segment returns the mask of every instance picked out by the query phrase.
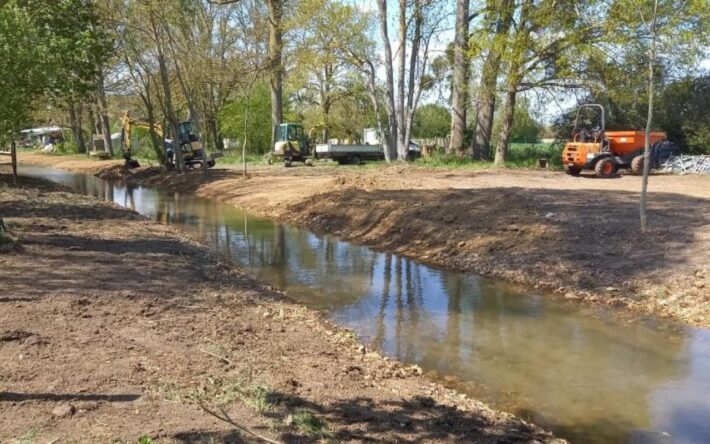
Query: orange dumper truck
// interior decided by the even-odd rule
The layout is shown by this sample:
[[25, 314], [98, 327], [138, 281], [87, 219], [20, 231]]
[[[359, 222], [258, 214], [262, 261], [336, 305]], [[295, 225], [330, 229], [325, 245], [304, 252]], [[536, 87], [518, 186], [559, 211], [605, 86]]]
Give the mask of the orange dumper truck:
[[[580, 107], [577, 113], [572, 141], [566, 143], [562, 153], [562, 162], [566, 173], [574, 176], [579, 175], [582, 170], [593, 170], [598, 177], [606, 178], [614, 176], [620, 168], [630, 168], [633, 174], [642, 174], [644, 166], [644, 160], [645, 132], [632, 130], [624, 131], [605, 131], [605, 115], [604, 108], [598, 104], [588, 104]], [[667, 139], [666, 132], [652, 132], [650, 141], [651, 147], [651, 169], [659, 168], [669, 157], [681, 154], [678, 147]], [[585, 108], [594, 108], [599, 110], [601, 126], [593, 129], [579, 128], [579, 122], [580, 112]]]

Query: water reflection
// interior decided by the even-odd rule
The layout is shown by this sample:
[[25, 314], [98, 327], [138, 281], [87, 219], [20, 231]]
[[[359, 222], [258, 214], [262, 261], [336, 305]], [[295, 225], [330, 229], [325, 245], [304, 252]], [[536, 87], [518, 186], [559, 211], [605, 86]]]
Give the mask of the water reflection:
[[325, 309], [340, 323], [354, 328], [366, 342], [403, 361], [417, 363], [427, 371], [456, 378], [448, 380], [460, 389], [552, 429], [560, 435], [580, 442], [685, 443], [710, 443], [710, 331], [676, 329], [659, 322], [624, 322], [612, 313], [601, 309], [584, 309], [535, 294], [524, 294], [509, 286], [469, 274], [440, 271], [394, 255], [381, 253], [249, 215], [230, 207], [195, 197], [157, 190], [112, 185], [89, 176], [60, 173], [41, 169], [24, 169], [27, 174], [44, 175], [68, 185], [78, 191], [118, 203], [166, 224], [187, 226], [200, 232], [212, 246], [258, 276], [310, 305]]

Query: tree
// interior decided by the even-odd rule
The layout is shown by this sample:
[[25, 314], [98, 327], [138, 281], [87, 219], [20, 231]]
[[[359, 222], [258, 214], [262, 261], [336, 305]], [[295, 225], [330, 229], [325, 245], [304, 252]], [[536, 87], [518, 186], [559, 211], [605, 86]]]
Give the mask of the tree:
[[112, 51], [113, 43], [97, 4], [80, 0], [60, 0], [53, 2], [38, 0], [24, 0], [18, 3], [30, 13], [34, 24], [41, 32], [43, 43], [46, 47], [45, 59], [41, 61], [50, 70], [44, 95], [48, 100], [67, 103], [75, 141], [80, 152], [86, 151], [81, 125], [82, 102], [96, 90], [96, 80], [101, 74], [101, 67]]
[[510, 40], [506, 46], [502, 59], [507, 69], [505, 88], [505, 100], [502, 111], [500, 131], [498, 135], [495, 158], [495, 165], [502, 166], [505, 160], [513, 126], [517, 95], [519, 92], [535, 88], [539, 89], [556, 88], [568, 89], [581, 87], [586, 71], [589, 47], [604, 35], [603, 22], [590, 12], [597, 11], [597, 6], [594, 1], [574, 2], [561, 4], [554, 0], [523, 0], [517, 13]]
[[[268, 63], [270, 79], [271, 97], [272, 144], [275, 135], [276, 127], [282, 123], [283, 119], [283, 45], [284, 26], [283, 21], [284, 0], [266, 0], [269, 20]], [[243, 0], [207, 0], [213, 3], [223, 5], [239, 2]]]
[[11, 3], [0, 9], [0, 59], [7, 65], [23, 75], [6, 75], [0, 76], [0, 138], [3, 142], [16, 137], [23, 124], [28, 121], [31, 108], [30, 104], [44, 91], [45, 86], [48, 82], [46, 67], [44, 63], [46, 50], [39, 32], [27, 11]]
[[429, 47], [432, 38], [437, 32], [443, 16], [437, 10], [438, 2], [431, 0], [415, 0], [411, 2], [399, 0], [397, 20], [398, 25], [397, 82], [395, 90], [394, 65], [388, 27], [389, 19], [386, 0], [378, 0], [380, 31], [385, 54], [384, 62], [386, 75], [385, 84], [387, 101], [386, 105], [389, 127], [389, 136], [387, 140], [388, 150], [395, 151], [398, 160], [403, 161], [407, 158], [413, 118], [423, 90], [429, 87], [424, 80], [429, 64]]
[[451, 136], [448, 149], [449, 153], [462, 153], [464, 150], [464, 135], [466, 127], [466, 119], [468, 103], [468, 67], [469, 61], [467, 56], [469, 32], [469, 6], [470, 0], [456, 0], [456, 23], [454, 47], [454, 63], [451, 122]]
[[222, 122], [222, 129], [226, 137], [237, 139], [246, 144], [246, 151], [251, 154], [262, 154], [269, 151], [271, 140], [271, 124], [269, 120], [262, 117], [269, 114], [270, 106], [270, 86], [263, 81], [255, 84], [252, 88], [245, 88], [242, 94], [236, 97], [225, 105], [220, 112], [220, 118]]
[[701, 76], [684, 78], [667, 85], [663, 91], [659, 91], [657, 102], [654, 106], [654, 118], [660, 128], [668, 133], [669, 139], [678, 144], [684, 151], [700, 154], [710, 154], [710, 73]]
[[446, 137], [449, 133], [449, 127], [451, 120], [451, 115], [445, 106], [433, 104], [427, 104], [418, 108], [415, 114], [412, 132], [413, 137], [418, 138], [439, 138]]
[[[629, 41], [639, 42], [646, 50], [647, 62], [647, 100], [648, 106], [645, 132], [644, 155], [644, 165], [639, 205], [640, 227], [642, 232], [647, 231], [647, 198], [648, 178], [651, 166], [651, 133], [653, 126], [655, 91], [654, 87], [656, 66], [659, 55], [691, 63], [700, 56], [707, 55], [707, 47], [710, 34], [708, 27], [710, 16], [710, 4], [705, 0], [656, 0], [645, 2], [638, 0], [619, 0], [613, 2], [609, 14], [614, 20], [621, 42]], [[617, 14], [626, 14], [622, 18]]]
[[[294, 43], [293, 66], [291, 70], [289, 83], [295, 90], [293, 96], [298, 103], [306, 107], [317, 106], [319, 118], [316, 124], [322, 131], [322, 140], [328, 140], [331, 127], [331, 110], [341, 101], [353, 98], [353, 93], [361, 92], [357, 76], [358, 64], [350, 55], [374, 44], [367, 34], [370, 27], [369, 17], [353, 6], [330, 0], [302, 0], [299, 9], [292, 18], [294, 31], [292, 39]], [[297, 23], [300, 29], [295, 30]]]
[[480, 83], [478, 91], [478, 99], [476, 115], [474, 121], [474, 135], [471, 142], [471, 151], [473, 159], [479, 159], [487, 156], [490, 150], [491, 136], [493, 124], [496, 99], [496, 91], [501, 60], [501, 56], [507, 43], [509, 30], [513, 20], [513, 13], [515, 9], [515, 0], [503, 0], [499, 2], [492, 0], [487, 0], [485, 10], [482, 29], [477, 32], [474, 40], [477, 44], [473, 48], [477, 47], [487, 52], [486, 57], [482, 67]]
[[40, 97], [49, 102], [70, 103], [75, 120], [74, 130], [75, 140], [82, 140], [80, 120], [76, 113], [79, 107], [75, 104], [92, 90], [97, 70], [112, 45], [93, 3], [86, 4], [81, 0], [60, 0], [50, 3], [38, 0], [24, 0], [20, 2], [10, 2], [0, 9], [1, 44], [0, 56], [5, 64], [22, 75], [5, 75], [0, 80], [0, 93], [3, 99], [0, 104], [0, 129], [6, 138], [14, 138], [21, 125], [28, 121], [32, 107]]

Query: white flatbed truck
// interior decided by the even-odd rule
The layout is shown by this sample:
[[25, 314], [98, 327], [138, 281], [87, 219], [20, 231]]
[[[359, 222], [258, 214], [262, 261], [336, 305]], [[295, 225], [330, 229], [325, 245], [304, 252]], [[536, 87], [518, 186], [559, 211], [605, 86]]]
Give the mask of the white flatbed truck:
[[[316, 144], [314, 152], [315, 157], [319, 159], [331, 159], [341, 164], [351, 164], [358, 165], [367, 160], [384, 160], [384, 151], [376, 130], [368, 127], [364, 132], [365, 144], [342, 144], [330, 143]], [[420, 156], [421, 152], [420, 147], [415, 143], [411, 142], [409, 148], [409, 158], [413, 159]]]

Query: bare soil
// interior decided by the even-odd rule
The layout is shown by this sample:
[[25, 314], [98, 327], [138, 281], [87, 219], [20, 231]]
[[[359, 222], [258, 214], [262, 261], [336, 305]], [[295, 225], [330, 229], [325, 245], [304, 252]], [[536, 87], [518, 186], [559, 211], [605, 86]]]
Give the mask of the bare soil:
[[158, 442], [261, 442], [256, 437], [207, 413], [226, 415], [241, 426], [278, 442], [553, 442], [551, 435], [510, 415], [496, 411], [421, 376], [421, 370], [389, 360], [360, 346], [352, 332], [332, 325], [315, 312], [297, 304], [239, 270], [210, 256], [202, 245], [172, 227], [158, 225], [130, 211], [96, 199], [63, 191], [59, 186], [38, 180], [22, 179], [17, 187], [10, 187], [8, 174], [0, 174], [0, 208], [6, 223], [19, 243], [0, 259], [0, 442], [136, 442], [143, 436]]
[[[98, 175], [184, 191], [230, 203], [256, 213], [411, 257], [430, 264], [482, 274], [549, 291], [571, 300], [614, 305], [674, 318], [695, 326], [710, 327], [710, 176], [653, 175], [650, 179], [649, 232], [640, 234], [638, 218], [639, 177], [627, 175], [601, 180], [590, 176], [572, 177], [557, 171], [428, 169], [405, 165], [371, 168], [321, 166], [285, 168], [280, 166], [251, 168], [247, 179], [236, 169], [212, 169], [207, 176], [198, 171], [183, 175], [146, 168], [129, 173], [118, 166], [83, 160], [82, 169], [92, 163]], [[71, 164], [58, 165], [55, 157], [32, 155], [21, 158], [26, 162], [72, 168]]]

